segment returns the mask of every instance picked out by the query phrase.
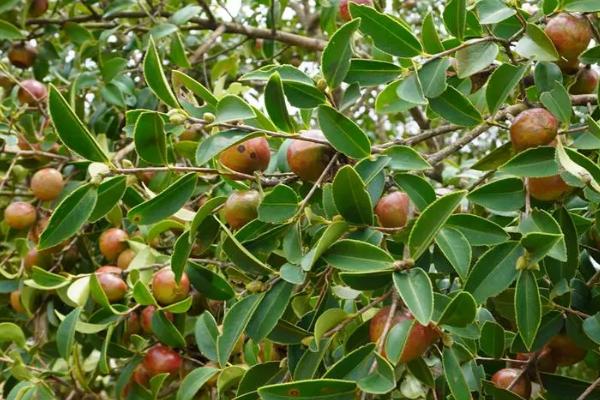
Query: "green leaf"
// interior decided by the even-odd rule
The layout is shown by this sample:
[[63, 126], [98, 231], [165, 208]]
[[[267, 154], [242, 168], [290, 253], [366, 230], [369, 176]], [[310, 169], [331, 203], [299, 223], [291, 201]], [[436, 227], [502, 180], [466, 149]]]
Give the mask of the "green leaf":
[[503, 327], [494, 321], [485, 321], [481, 329], [480, 346], [484, 353], [492, 357], [497, 358], [501, 357], [504, 353], [505, 341], [505, 333]]
[[459, 50], [454, 54], [457, 62], [457, 71], [459, 79], [463, 79], [483, 70], [495, 61], [499, 51], [497, 44], [489, 41], [475, 44]]
[[524, 76], [525, 72], [529, 69], [529, 65], [527, 64], [518, 67], [507, 63], [503, 64], [494, 71], [490, 77], [486, 89], [486, 99], [489, 111], [492, 115], [501, 107], [508, 97]]
[[439, 37], [433, 17], [431, 12], [424, 17], [423, 22], [421, 33], [421, 41], [426, 52], [432, 54], [436, 54], [441, 52], [445, 50], [441, 41]]
[[99, 162], [108, 162], [109, 158], [99, 145], [95, 138], [70, 107], [68, 103], [55, 86], [51, 84], [49, 95], [49, 112], [58, 135], [60, 139], [66, 147], [88, 160]]
[[369, 156], [371, 144], [367, 136], [356, 123], [328, 105], [321, 105], [318, 109], [318, 120], [323, 133], [334, 148], [344, 154], [351, 158], [360, 159]]
[[450, 0], [444, 9], [443, 14], [443, 19], [448, 31], [460, 41], [462, 41], [465, 33], [467, 17], [467, 7], [466, 0]]
[[411, 257], [416, 260], [427, 250], [439, 230], [442, 227], [463, 198], [467, 191], [458, 191], [446, 195], [438, 199], [429, 205], [421, 214], [417, 219], [411, 230], [408, 240], [408, 245]]
[[503, 172], [521, 177], [543, 177], [556, 175], [559, 173], [558, 164], [555, 157], [556, 151], [554, 147], [546, 146], [548, 147], [538, 147], [528, 149], [517, 154], [504, 164], [500, 168]]
[[119, 201], [123, 196], [127, 187], [127, 180], [126, 176], [116, 176], [104, 181], [98, 186], [97, 195], [97, 202], [89, 218], [90, 222], [95, 222], [108, 213]]
[[192, 5], [190, 4], [178, 10], [169, 18], [172, 23], [176, 25], [181, 25], [189, 21], [194, 17], [198, 15], [202, 12], [202, 7], [197, 5]]
[[411, 200], [419, 210], [423, 210], [436, 199], [436, 195], [432, 186], [423, 178], [419, 176], [410, 174], [396, 174], [394, 179], [396, 183], [403, 191], [407, 193]]
[[349, 316], [343, 309], [337, 308], [330, 308], [323, 312], [317, 319], [315, 323], [314, 332], [314, 339], [316, 343], [319, 343], [325, 334], [327, 332], [335, 327]]
[[[549, 242], [555, 245], [548, 251], [547, 255], [560, 261], [567, 261], [567, 252], [563, 234], [560, 226], [556, 220], [547, 211], [535, 209], [531, 212], [529, 216], [523, 218], [519, 225], [519, 231], [525, 235], [533, 233], [544, 233], [554, 235], [546, 238]], [[553, 236], [558, 235], [558, 241], [554, 243]]]
[[303, 109], [309, 109], [317, 107], [326, 102], [326, 97], [324, 93], [319, 90], [312, 84], [308, 84], [292, 80], [283, 80], [283, 87], [285, 95], [288, 101], [292, 106]]
[[174, 274], [176, 282], [179, 283], [185, 267], [192, 250], [192, 243], [190, 240], [190, 230], [184, 232], [179, 236], [175, 242], [171, 256], [171, 269]]
[[66, 286], [70, 283], [70, 279], [66, 278], [65, 276], [50, 272], [36, 266], [32, 268], [31, 281], [26, 279], [25, 283], [27, 286], [42, 290], [54, 290]]
[[447, 86], [446, 90], [439, 96], [429, 100], [430, 107], [443, 118], [455, 124], [462, 126], [475, 126], [482, 122], [482, 118], [480, 113], [464, 95], [452, 86]]
[[323, 51], [321, 61], [321, 71], [329, 87], [333, 89], [338, 87], [342, 83], [350, 68], [352, 53], [351, 42], [352, 44], [352, 37], [360, 25], [360, 19], [355, 19], [348, 22], [338, 29], [331, 37], [327, 45]]
[[365, 393], [380, 394], [384, 394], [392, 391], [396, 386], [396, 378], [393, 367], [388, 360], [377, 353], [373, 353], [376, 361], [376, 366], [374, 371], [368, 375], [358, 380], [357, 383], [358, 387]]
[[356, 380], [357, 378], [361, 378], [367, 375], [369, 367], [371, 363], [373, 350], [375, 349], [375, 343], [369, 343], [350, 352], [330, 367], [322, 378]]
[[0, 325], [0, 343], [9, 342], [14, 342], [17, 346], [21, 347], [25, 347], [26, 343], [26, 339], [24, 334], [21, 328], [17, 325], [13, 323], [9, 322], [2, 322]]
[[596, 64], [600, 63], [600, 45], [591, 48], [587, 50], [580, 55], [580, 59], [583, 64]]
[[564, 5], [565, 10], [572, 12], [591, 13], [600, 11], [600, 5], [594, 0], [565, 0]]
[[472, 254], [471, 246], [466, 238], [459, 230], [449, 227], [443, 227], [438, 233], [435, 238], [436, 244], [462, 280], [465, 281], [468, 275]]
[[286, 185], [282, 184], [278, 184], [275, 188], [266, 194], [258, 208], [258, 218], [260, 221], [272, 223], [282, 223], [293, 217], [298, 211], [300, 199], [297, 193], [293, 189]]
[[140, 204], [132, 208], [128, 213], [128, 219], [134, 223], [140, 225], [147, 225], [155, 223], [174, 214], [183, 207], [183, 206], [189, 199], [195, 190], [197, 179], [196, 173], [192, 172], [182, 176], [155, 197]]
[[477, 312], [477, 305], [472, 295], [465, 291], [461, 291], [453, 297], [449, 304], [445, 308], [438, 322], [439, 325], [447, 325], [455, 327], [464, 327], [472, 323], [475, 319]]
[[63, 320], [58, 327], [56, 335], [56, 342], [58, 351], [61, 357], [68, 362], [70, 358], [71, 353], [73, 350], [76, 324], [79, 318], [82, 309], [78, 307], [72, 310]]
[[518, 54], [526, 58], [533, 59], [540, 61], [554, 61], [559, 59], [558, 53], [554, 45], [541, 28], [531, 23], [527, 23], [526, 31], [526, 35], [517, 42], [515, 50]]
[[189, 262], [188, 267], [186, 272], [193, 287], [204, 296], [210, 299], [223, 301], [231, 299], [235, 296], [235, 292], [227, 280], [217, 273], [195, 262]]
[[243, 272], [255, 275], [269, 275], [272, 271], [268, 266], [257, 258], [240, 243], [229, 229], [220, 221], [218, 221], [227, 236], [222, 245], [222, 250], [235, 265], [240, 268]]
[[250, 295], [240, 300], [231, 307], [224, 316], [223, 323], [223, 333], [217, 339], [217, 350], [219, 365], [225, 366], [234, 347], [240, 336], [246, 327], [252, 315], [263, 297], [262, 295]]
[[141, 158], [149, 163], [154, 164], [165, 165], [168, 163], [167, 150], [167, 144], [163, 120], [162, 116], [155, 112], [144, 112], [138, 117], [134, 130], [134, 139], [136, 151]]
[[286, 132], [294, 132], [294, 124], [288, 112], [285, 101], [283, 85], [279, 74], [275, 72], [268, 81], [264, 93], [264, 97], [265, 107], [273, 123], [280, 129]]
[[448, 220], [447, 225], [460, 231], [467, 239], [472, 246], [494, 245], [505, 242], [509, 237], [508, 233], [499, 225], [487, 219], [475, 215], [467, 214], [457, 214], [451, 216]]
[[336, 175], [333, 182], [333, 196], [336, 207], [344, 219], [350, 222], [362, 225], [373, 225], [373, 220], [372, 203], [363, 181], [357, 173], [350, 165], [346, 165], [339, 170]]
[[402, 80], [398, 86], [396, 91], [399, 98], [403, 100], [412, 104], [427, 104], [423, 89], [421, 84], [419, 75], [416, 73], [412, 73]]
[[600, 344], [600, 313], [596, 313], [595, 315], [589, 317], [584, 320], [582, 326], [583, 330], [587, 336], [595, 342], [595, 343]]
[[204, 356], [213, 361], [217, 361], [218, 358], [217, 353], [217, 338], [219, 334], [217, 323], [209, 310], [205, 311], [197, 318], [194, 331], [195, 340], [199, 350]]
[[418, 266], [407, 271], [399, 272], [394, 272], [393, 277], [394, 285], [404, 303], [414, 316], [417, 321], [423, 325], [428, 325], [431, 320], [433, 313], [433, 289], [431, 281], [427, 273]]
[[508, 241], [494, 247], [489, 250], [482, 255], [474, 266], [465, 284], [464, 289], [472, 294], [478, 304], [484, 303], [488, 297], [494, 296], [507, 289], [517, 276], [516, 264], [517, 260], [522, 253], [522, 250], [516, 241]]
[[166, 79], [162, 66], [161, 61], [155, 46], [154, 40], [151, 36], [150, 38], [147, 51], [143, 63], [143, 71], [146, 82], [150, 88], [159, 99], [172, 108], [179, 108], [178, 102]]
[[563, 237], [559, 234], [554, 234], [538, 232], [532, 232], [522, 236], [520, 243], [526, 249], [529, 254], [528, 259], [530, 264], [534, 264], [544, 258]]
[[508, 142], [496, 148], [491, 151], [472, 165], [471, 168], [475, 170], [484, 171], [490, 171], [498, 169], [502, 165], [506, 163], [514, 154], [514, 151], [511, 142]]
[[375, 103], [375, 108], [378, 113], [394, 113], [407, 111], [416, 105], [400, 98], [397, 93], [399, 86], [402, 84], [403, 80], [396, 80], [385, 87], [377, 96]]
[[[280, 367], [280, 361], [267, 361], [253, 366], [248, 369], [240, 381], [236, 395], [238, 400], [244, 400], [242, 399], [250, 400], [256, 398], [256, 390], [261, 387], [274, 382], [278, 382], [281, 378], [284, 369]], [[247, 394], [249, 397], [242, 397]]]
[[176, 395], [176, 400], [193, 400], [197, 392], [220, 370], [210, 367], [200, 367], [195, 369], [185, 376], [185, 377], [181, 382]]
[[453, 348], [445, 348], [442, 357], [442, 362], [445, 378], [451, 393], [455, 400], [469, 400], [472, 398], [470, 394], [469, 386], [468, 386], [457, 356]]
[[488, 183], [477, 188], [468, 195], [468, 199], [473, 202], [489, 209], [497, 211], [515, 211], [521, 209], [525, 203], [525, 191], [523, 185], [522, 180], [517, 178], [504, 178]]
[[534, 71], [534, 79], [535, 85], [537, 89], [540, 94], [544, 92], [549, 91], [553, 89], [557, 82], [562, 83], [563, 81], [562, 72], [559, 67], [555, 63], [547, 62], [537, 62]]
[[385, 340], [385, 351], [388, 358], [394, 365], [398, 364], [403, 354], [416, 321], [410, 319], [406, 319], [392, 326], [386, 339]]
[[446, 72], [450, 65], [450, 60], [447, 58], [439, 58], [426, 63], [422, 66], [418, 73], [419, 80], [421, 84], [424, 96], [428, 98], [434, 98], [439, 96], [447, 89], [446, 76]]
[[226, 149], [236, 144], [250, 139], [255, 137], [260, 136], [260, 132], [253, 132], [251, 133], [244, 131], [233, 129], [218, 132], [211, 135], [202, 141], [198, 147], [196, 153], [196, 164], [200, 166], [206, 163]]
[[154, 312], [152, 316], [151, 326], [153, 334], [163, 343], [169, 346], [177, 348], [181, 348], [185, 347], [185, 340], [183, 336], [171, 321], [166, 316], [164, 311], [160, 310]]
[[540, 100], [545, 107], [564, 124], [568, 124], [572, 115], [571, 99], [565, 87], [556, 81], [552, 90], [542, 93], [540, 97]]
[[280, 280], [271, 287], [265, 294], [260, 303], [257, 307], [250, 320], [247, 327], [247, 334], [252, 338], [255, 343], [262, 341], [275, 327], [283, 315], [293, 294], [293, 285], [286, 281]]
[[399, 171], [413, 171], [429, 169], [431, 166], [416, 150], [407, 146], [397, 145], [388, 148], [382, 153], [391, 158], [389, 165], [391, 169]]
[[180, 86], [184, 86], [197, 96], [204, 100], [207, 104], [216, 107], [219, 100], [203, 85], [188, 75], [180, 71], [172, 70], [172, 79], [173, 85], [177, 91]]
[[515, 307], [516, 319], [518, 331], [527, 349], [531, 350], [534, 341], [541, 322], [542, 308], [538, 285], [533, 271], [529, 270], [522, 270], [517, 281], [515, 295]]
[[503, 21], [507, 19], [516, 14], [516, 10], [513, 8], [507, 6], [503, 1], [499, 0], [482, 0], [477, 3], [477, 7], [479, 14], [479, 22], [486, 25], [489, 24], [495, 24]]
[[343, 221], [336, 221], [328, 226], [316, 243], [309, 252], [305, 254], [301, 261], [301, 266], [304, 271], [310, 271], [315, 263], [327, 249], [341, 237], [348, 229], [348, 224]]
[[422, 47], [419, 41], [406, 26], [390, 16], [379, 12], [370, 6], [362, 5], [352, 2], [348, 2], [351, 14], [355, 18], [360, 18], [360, 30], [365, 34], [370, 36], [373, 40], [375, 46], [381, 50], [392, 55], [403, 57], [413, 57], [421, 54]]
[[263, 386], [257, 390], [262, 400], [283, 400], [287, 399], [306, 400], [355, 400], [356, 383], [351, 381], [328, 379], [315, 379]]
[[190, 241], [194, 241], [198, 234], [198, 229], [207, 218], [212, 215], [212, 213], [226, 201], [227, 197], [223, 196], [216, 196], [218, 197], [213, 197], [205, 202], [198, 210], [195, 215], [191, 223], [190, 230]]
[[340, 270], [359, 272], [385, 270], [391, 268], [394, 260], [390, 255], [381, 248], [365, 242], [355, 240], [346, 239], [335, 242], [322, 256], [327, 263]]
[[400, 67], [392, 63], [376, 60], [356, 59], [352, 59], [348, 72], [344, 79], [344, 81], [351, 84], [355, 82], [364, 87], [385, 84], [397, 78], [401, 71]]
[[72, 192], [64, 198], [51, 215], [48, 224], [40, 236], [40, 240], [38, 244], [38, 249], [40, 250], [49, 248], [61, 243], [72, 236], [77, 233], [90, 217], [95, 207], [97, 200], [97, 188], [91, 184], [84, 184]]
[[250, 105], [238, 96], [232, 95], [227, 95], [222, 98], [219, 101], [216, 108], [216, 118], [214, 122], [216, 124], [249, 119], [256, 118], [256, 114]]
[[0, 40], [17, 40], [22, 39], [25, 37], [21, 31], [17, 27], [10, 23], [4, 20], [0, 20]]

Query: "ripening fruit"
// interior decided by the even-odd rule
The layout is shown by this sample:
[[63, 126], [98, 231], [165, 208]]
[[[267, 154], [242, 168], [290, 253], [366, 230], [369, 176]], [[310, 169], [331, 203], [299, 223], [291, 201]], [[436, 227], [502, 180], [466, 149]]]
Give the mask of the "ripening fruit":
[[136, 367], [133, 374], [133, 380], [139, 385], [145, 387], [148, 383], [151, 377], [150, 373], [143, 363], [139, 363]]
[[521, 369], [511, 368], [505, 368], [496, 372], [492, 377], [492, 381], [498, 388], [506, 389], [511, 385], [514, 380], [518, 378], [517, 382], [511, 387], [510, 391], [526, 399], [529, 399], [531, 395], [531, 383], [526, 373], [522, 373]]
[[143, 360], [143, 365], [151, 376], [163, 373], [173, 374], [178, 372], [182, 364], [182, 360], [179, 354], [170, 348], [160, 344], [157, 344], [149, 349]]
[[10, 304], [14, 311], [20, 313], [25, 313], [26, 311], [21, 301], [21, 294], [19, 290], [16, 290], [10, 293]]
[[34, 207], [30, 204], [25, 202], [18, 201], [12, 203], [8, 205], [4, 212], [4, 218], [6, 222], [11, 228], [18, 229], [22, 229], [27, 228], [34, 224], [36, 220], [36, 211]]
[[[439, 333], [436, 328], [430, 325], [424, 326], [415, 321], [411, 330], [399, 361], [402, 363], [406, 363], [415, 359], [423, 355], [427, 350], [439, 337]], [[382, 335], [390, 309], [390, 306], [383, 308], [370, 320], [369, 331], [370, 340], [376, 343]], [[393, 318], [391, 327], [403, 321], [415, 319], [406, 309], [396, 312]]]
[[[538, 371], [543, 372], [550, 373], [554, 373], [557, 368], [557, 363], [553, 358], [550, 349], [546, 347], [544, 347], [538, 356], [536, 363], [536, 367]], [[516, 353], [516, 360], [529, 361], [534, 355], [534, 353]]]
[[174, 273], [168, 266], [155, 273], [152, 282], [152, 291], [155, 298], [161, 305], [167, 305], [175, 303], [184, 299], [188, 296], [190, 289], [190, 283], [187, 274], [184, 272], [181, 277], [179, 284], [176, 283]]
[[574, 60], [577, 60], [578, 56], [588, 47], [592, 37], [592, 30], [585, 16], [565, 13], [561, 13], [548, 21], [544, 31], [554, 44], [560, 56], [566, 59], [572, 65]]
[[48, 92], [46, 86], [42, 83], [34, 79], [28, 79], [21, 82], [17, 95], [18, 99], [22, 104], [26, 104], [30, 106], [36, 106], [39, 102], [43, 102], [48, 96]]
[[25, 269], [29, 271], [35, 266], [40, 267], [38, 268], [46, 269], [50, 267], [52, 263], [52, 257], [45, 252], [38, 252], [36, 248], [31, 248], [23, 259]]
[[586, 66], [581, 69], [577, 75], [574, 83], [570, 86], [569, 91], [570, 93], [575, 95], [584, 94], [591, 94], [595, 93], [598, 86], [599, 77], [599, 73], [589, 67], [591, 66]]
[[542, 108], [533, 108], [520, 113], [513, 121], [510, 130], [511, 141], [513, 146], [516, 151], [521, 151], [528, 148], [546, 145], [550, 144], [555, 138], [558, 132], [559, 124], [557, 119], [548, 111]]
[[200, 124], [193, 124], [186, 129], [178, 136], [178, 140], [183, 141], [196, 141], [200, 139], [202, 130], [202, 125]]
[[256, 137], [230, 147], [222, 152], [219, 157], [219, 161], [226, 167], [234, 171], [246, 174], [252, 174], [256, 171], [263, 171], [268, 167], [270, 160], [270, 151], [268, 141], [263, 137]]
[[534, 198], [541, 201], [555, 201], [560, 199], [570, 192], [571, 193], [572, 187], [566, 184], [559, 174], [554, 176], [535, 178], [529, 178], [527, 187], [530, 195]]
[[[149, 305], [142, 310], [141, 317], [141, 327], [144, 333], [149, 334], [153, 334], [152, 325], [152, 318], [157, 309], [155, 306]], [[173, 315], [169, 312], [164, 312], [165, 316], [169, 321], [173, 322]]]
[[38, 53], [35, 47], [25, 44], [19, 43], [12, 46], [8, 53], [8, 57], [11, 64], [18, 68], [25, 69], [31, 67], [35, 61]]
[[340, 0], [339, 5], [339, 10], [342, 20], [346, 21], [350, 21], [352, 18], [350, 14], [349, 7], [349, 2], [353, 2], [353, 3], [372, 6], [372, 0]]
[[127, 285], [120, 275], [122, 271], [118, 268], [113, 266], [103, 266], [96, 270], [97, 279], [110, 302], [117, 302], [123, 299], [127, 291]]
[[117, 259], [117, 267], [121, 269], [122, 270], [126, 270], [129, 266], [132, 260], [135, 258], [136, 254], [132, 249], [126, 249], [120, 253]]
[[231, 193], [225, 203], [222, 210], [223, 216], [232, 229], [238, 229], [242, 227], [247, 223], [256, 218], [258, 214], [258, 207], [260, 203], [260, 194], [254, 190], [248, 191], [236, 191]]
[[49, 4], [48, 0], [32, 0], [30, 5], [29, 12], [29, 16], [34, 18], [39, 17], [45, 13], [48, 10]]
[[112, 261], [116, 259], [120, 253], [128, 247], [126, 242], [129, 238], [127, 232], [118, 228], [110, 228], [101, 234], [99, 238], [99, 249], [101, 253], [107, 260]]
[[0, 86], [4, 91], [5, 94], [10, 92], [11, 91], [15, 84], [15, 83], [11, 77], [6, 74], [2, 73], [0, 73]]
[[[334, 150], [330, 146], [318, 143], [301, 140], [292, 140], [287, 150], [287, 158], [288, 164], [291, 170], [304, 181], [313, 182], [317, 181], [320, 176], [323, 172], [334, 154]], [[311, 130], [301, 133], [301, 136], [326, 141], [325, 137], [319, 130]]]
[[549, 349], [552, 357], [558, 366], [569, 366], [577, 363], [581, 361], [585, 358], [587, 351], [579, 347], [573, 339], [564, 334], [560, 334], [555, 336], [544, 346]]
[[409, 197], [405, 192], [396, 191], [383, 196], [378, 202], [375, 208], [375, 215], [376, 213], [380, 226], [388, 228], [400, 228], [406, 225], [409, 215]]
[[129, 313], [125, 323], [125, 335], [128, 336], [135, 334], [139, 334], [141, 329], [140, 316], [139, 318], [138, 314], [134, 311], [129, 312]]
[[30, 188], [36, 198], [43, 201], [50, 201], [56, 199], [62, 191], [64, 187], [64, 181], [61, 173], [57, 170], [53, 168], [44, 168], [36, 172], [31, 179]]

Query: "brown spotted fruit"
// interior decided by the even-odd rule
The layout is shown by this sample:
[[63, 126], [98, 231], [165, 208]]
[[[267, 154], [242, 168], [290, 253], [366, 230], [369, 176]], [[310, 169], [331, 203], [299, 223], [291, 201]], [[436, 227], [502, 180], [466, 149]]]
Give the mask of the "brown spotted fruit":
[[27, 79], [19, 84], [19, 89], [17, 95], [18, 100], [23, 104], [26, 104], [30, 106], [35, 106], [42, 102], [46, 100], [48, 93], [46, 86], [42, 83], [34, 79]]
[[344, 21], [349, 21], [352, 19], [349, 8], [349, 3], [354, 3], [358, 4], [371, 6], [373, 5], [372, 0], [340, 0], [339, 4], [339, 8], [340, 16]]
[[595, 70], [590, 68], [590, 66], [582, 67], [575, 78], [575, 82], [570, 86], [569, 91], [572, 94], [576, 95], [589, 94], [595, 94], [598, 86], [599, 74]]
[[257, 171], [263, 171], [268, 167], [270, 160], [270, 151], [268, 141], [263, 137], [256, 137], [237, 144], [230, 147], [225, 150], [220, 154], [219, 159], [220, 163], [226, 167], [234, 171], [245, 174], [250, 175]]
[[19, 43], [13, 44], [8, 53], [8, 58], [11, 64], [18, 68], [23, 69], [29, 68], [33, 65], [38, 54], [37, 49], [27, 44]]
[[559, 124], [558, 120], [548, 111], [542, 108], [532, 108], [521, 113], [514, 119], [510, 128], [510, 134], [512, 145], [516, 151], [521, 151], [529, 148], [551, 144], [556, 137], [558, 132]]
[[148, 350], [143, 360], [143, 365], [148, 372], [149, 375], [152, 376], [164, 373], [174, 374], [178, 372], [182, 365], [182, 358], [177, 352], [170, 348], [161, 344], [156, 344]]
[[565, 73], [576, 73], [579, 63], [578, 57], [581, 53], [586, 50], [592, 38], [592, 30], [586, 17], [581, 15], [565, 13], [560, 13], [549, 20], [545, 27], [544, 31], [553, 43], [558, 53], [562, 58], [558, 64]]

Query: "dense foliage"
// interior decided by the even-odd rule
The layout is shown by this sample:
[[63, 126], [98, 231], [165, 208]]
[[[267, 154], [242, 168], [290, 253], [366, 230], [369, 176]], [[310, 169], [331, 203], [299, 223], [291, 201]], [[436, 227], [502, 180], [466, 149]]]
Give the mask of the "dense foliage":
[[0, 204], [4, 217], [0, 227], [0, 398], [17, 399], [446, 399], [600, 399], [600, 109], [597, 104], [600, 55], [599, 0], [450, 0], [446, 2], [403, 0], [237, 0], [5, 0], [0, 3], [1, 100], [0, 125]]

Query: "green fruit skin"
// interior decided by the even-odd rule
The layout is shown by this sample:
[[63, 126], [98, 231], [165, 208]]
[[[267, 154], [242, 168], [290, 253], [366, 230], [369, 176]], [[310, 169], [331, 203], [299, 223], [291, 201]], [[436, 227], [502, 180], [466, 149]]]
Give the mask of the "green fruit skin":
[[249, 191], [236, 191], [230, 194], [223, 207], [222, 214], [225, 220], [233, 230], [239, 229], [249, 222], [257, 217], [258, 213], [258, 208], [261, 199], [259, 193], [253, 189]]

